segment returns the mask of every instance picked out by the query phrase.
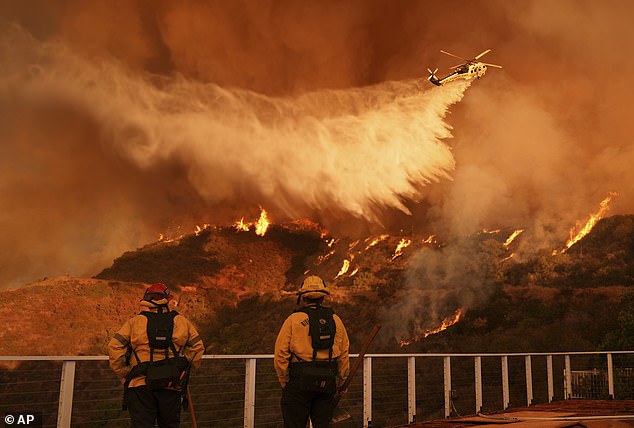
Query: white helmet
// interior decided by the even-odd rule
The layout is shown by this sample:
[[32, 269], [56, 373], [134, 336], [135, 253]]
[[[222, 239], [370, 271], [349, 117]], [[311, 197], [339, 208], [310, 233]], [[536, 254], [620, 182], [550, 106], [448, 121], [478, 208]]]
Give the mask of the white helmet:
[[330, 294], [325, 285], [322, 279], [318, 276], [312, 275], [305, 278], [297, 295], [303, 297], [310, 299], [316, 299]]

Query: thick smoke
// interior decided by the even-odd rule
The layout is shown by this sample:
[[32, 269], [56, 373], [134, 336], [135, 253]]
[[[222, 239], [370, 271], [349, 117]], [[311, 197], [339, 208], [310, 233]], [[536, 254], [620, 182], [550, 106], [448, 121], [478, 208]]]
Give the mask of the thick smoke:
[[[376, 222], [381, 208], [393, 207], [409, 213], [402, 199], [416, 199], [422, 186], [447, 176], [454, 166], [452, 152], [441, 140], [450, 137], [449, 127], [443, 120], [449, 106], [459, 101], [468, 85], [466, 81], [436, 90], [423, 90], [419, 81], [390, 82], [359, 89], [318, 91], [295, 97], [268, 97], [251, 91], [196, 82], [182, 77], [155, 79], [144, 73], [133, 73], [119, 62], [103, 60], [95, 63], [80, 57], [60, 43], [40, 43], [14, 28], [3, 35], [1, 56], [7, 60], [3, 67], [4, 101], [18, 107], [5, 133], [9, 151], [15, 154], [26, 144], [30, 149], [46, 150], [48, 166], [27, 179], [27, 186], [45, 177], [48, 182], [47, 200], [65, 193], [61, 186], [75, 187], [69, 171], [57, 169], [63, 161], [73, 163], [77, 189], [70, 192], [86, 193], [88, 206], [100, 208], [91, 193], [112, 190], [85, 187], [96, 175], [87, 169], [86, 176], [79, 175], [87, 157], [109, 156], [132, 171], [129, 178], [162, 165], [176, 165], [185, 175], [187, 184], [197, 192], [195, 200], [211, 206], [241, 200], [248, 207], [251, 197], [278, 214], [293, 218], [331, 209]], [[77, 221], [79, 213], [63, 199], [50, 202], [34, 195], [34, 205], [44, 205], [51, 210], [40, 215], [47, 219], [65, 209], [71, 210], [55, 227], [74, 225], [81, 233], [77, 240], [83, 253], [85, 242], [110, 242], [107, 226], [95, 236]], [[137, 206], [147, 202], [145, 185], [128, 191], [123, 203], [112, 201], [114, 207], [91, 212], [96, 220], [112, 215], [111, 225], [117, 234], [124, 223], [128, 229], [137, 221], [127, 210], [139, 211]], [[62, 236], [42, 261], [57, 265], [68, 261], [50, 258], [79, 249]], [[8, 188], [4, 205], [23, 206], [17, 186]], [[88, 249], [90, 268], [95, 261], [105, 262], [103, 253]], [[167, 175], [149, 186], [169, 187], [171, 177]], [[127, 246], [138, 244], [139, 234], [122, 233], [131, 238]], [[33, 251], [33, 242], [22, 235], [25, 251]], [[60, 118], [66, 126], [46, 124]], [[17, 172], [7, 168], [9, 181]], [[57, 151], [67, 145], [71, 151]]]
[[478, 260], [484, 254], [472, 246], [474, 241], [460, 238], [474, 235], [482, 228], [516, 227], [525, 229], [514, 258], [518, 261], [544, 250], [561, 249], [568, 236], [568, 229], [598, 210], [600, 201], [613, 191], [619, 194], [611, 204], [611, 213], [631, 213], [634, 176], [630, 165], [634, 164], [633, 132], [626, 116], [633, 108], [627, 76], [634, 67], [634, 60], [622, 54], [634, 48], [627, 17], [634, 12], [633, 4], [615, 1], [604, 4], [563, 0], [552, 7], [547, 1], [505, 3], [487, 2], [489, 6], [497, 5], [506, 15], [503, 19], [486, 17], [489, 27], [484, 38], [492, 42], [476, 49], [491, 47], [494, 51], [483, 59], [504, 65], [504, 71], [489, 70], [482, 82], [476, 82], [462, 103], [452, 110], [461, 117], [457, 122], [453, 147], [456, 158], [456, 170], [450, 183], [444, 182], [429, 189], [427, 201], [433, 208], [425, 213], [433, 231], [453, 241], [439, 253], [425, 251], [413, 258], [406, 280], [406, 291], [384, 317], [392, 337], [410, 338], [413, 331], [435, 327], [458, 308], [469, 309], [483, 303], [496, 287], [490, 276], [490, 264]]
[[450, 317], [458, 310], [465, 312], [486, 299], [497, 283], [495, 272], [498, 261], [492, 254], [484, 251], [482, 247], [488, 244], [487, 240], [461, 239], [439, 250], [418, 251], [410, 260], [410, 265], [405, 276], [405, 289], [397, 295], [394, 302], [380, 312], [384, 327], [384, 338], [401, 340], [422, 339], [425, 332], [438, 327], [443, 319]]
[[[362, 217], [366, 223], [436, 233], [443, 240], [470, 235], [485, 227], [524, 227], [519, 257], [540, 248], [557, 248], [565, 242], [568, 228], [587, 216], [610, 191], [617, 192], [610, 213], [632, 213], [634, 148], [629, 116], [632, 107], [630, 74], [634, 44], [629, 22], [634, 6], [628, 2], [577, 0], [508, 2], [504, 0], [425, 2], [375, 0], [319, 2], [80, 1], [0, 2], [0, 13], [9, 23], [18, 22], [36, 41], [2, 39], [1, 73], [2, 203], [2, 274], [6, 279], [87, 270], [131, 247], [153, 240], [167, 225], [222, 220], [269, 202], [280, 217], [307, 214], [331, 224], [350, 224], [335, 220]], [[441, 118], [449, 104], [460, 100], [462, 87], [451, 88], [456, 92], [430, 91], [422, 77], [426, 68], [440, 66], [439, 76], [460, 61], [438, 54], [441, 48], [469, 58], [489, 47], [493, 51], [482, 59], [505, 66], [474, 83], [446, 120], [453, 128], [453, 140]], [[435, 143], [416, 145], [419, 123]], [[375, 118], [377, 114], [399, 123], [392, 128]], [[258, 164], [240, 170], [242, 155]], [[418, 162], [431, 156], [443, 157], [439, 163]], [[347, 133], [349, 129], [364, 136], [362, 143]], [[233, 141], [220, 151], [218, 141]], [[314, 130], [308, 138], [296, 130]], [[229, 134], [240, 123], [240, 136]], [[436, 122], [428, 125], [427, 110]], [[247, 146], [253, 153], [239, 153]]]

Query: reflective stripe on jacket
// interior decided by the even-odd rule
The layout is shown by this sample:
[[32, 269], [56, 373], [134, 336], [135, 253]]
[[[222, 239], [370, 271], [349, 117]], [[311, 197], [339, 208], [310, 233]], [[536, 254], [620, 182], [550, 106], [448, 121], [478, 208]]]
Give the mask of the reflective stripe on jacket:
[[[309, 327], [308, 314], [301, 312], [295, 312], [288, 317], [283, 324], [279, 333], [275, 344], [274, 365], [280, 384], [284, 387], [289, 379], [289, 364], [291, 357], [291, 353], [303, 361], [311, 361], [313, 353], [312, 343], [309, 333]], [[333, 315], [336, 327], [336, 332], [332, 352], [332, 359], [337, 361], [338, 369], [337, 386], [341, 385], [347, 377], [349, 372], [349, 339], [344, 325], [338, 315]], [[329, 350], [325, 349], [317, 352], [316, 360], [328, 360]]]
[[[127, 321], [117, 333], [113, 336], [108, 345], [110, 368], [123, 380], [138, 363], [133, 353], [129, 359], [129, 365], [126, 361], [126, 353], [130, 344], [142, 362], [150, 361], [150, 353], [149, 340], [147, 334], [147, 324], [148, 320], [146, 316], [138, 314]], [[172, 340], [176, 349], [189, 360], [193, 368], [198, 367], [205, 349], [201, 338], [195, 327], [187, 318], [179, 314], [174, 319], [174, 325]], [[157, 312], [156, 306], [149, 302], [141, 301], [142, 311]], [[131, 380], [129, 387], [145, 385], [145, 376], [140, 376]], [[154, 349], [153, 354], [154, 361], [165, 359], [165, 351]], [[168, 356], [173, 357], [171, 349]]]

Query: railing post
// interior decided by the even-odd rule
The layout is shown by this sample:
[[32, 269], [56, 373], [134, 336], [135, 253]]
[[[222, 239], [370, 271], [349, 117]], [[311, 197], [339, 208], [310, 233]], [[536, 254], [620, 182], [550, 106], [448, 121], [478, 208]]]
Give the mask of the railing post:
[[565, 355], [565, 371], [564, 375], [565, 379], [564, 378], [565, 384], [565, 399], [570, 399], [572, 395], [572, 385], [571, 364], [570, 355]]
[[481, 356], [474, 357], [475, 373], [475, 413], [476, 415], [480, 413], [482, 409], [483, 398], [482, 393], [482, 381], [481, 360]]
[[525, 359], [525, 365], [526, 383], [527, 401], [527, 405], [531, 407], [533, 400], [533, 396], [532, 373], [532, 369], [531, 356], [526, 354]]
[[607, 359], [608, 381], [608, 390], [609, 398], [611, 399], [615, 399], [614, 384], [613, 360], [611, 353], [607, 353]]
[[408, 357], [408, 423], [415, 423], [416, 419], [416, 391], [415, 368], [415, 357]]
[[57, 428], [70, 428], [71, 426], [73, 399], [74, 387], [74, 383], [76, 363], [75, 361], [64, 361], [62, 365], [58, 411]]
[[364, 357], [363, 372], [363, 416], [364, 420], [363, 427], [366, 428], [371, 428], [372, 424], [372, 357]]
[[244, 428], [253, 428], [255, 424], [255, 401], [256, 379], [256, 358], [247, 358], [245, 364], [245, 384], [244, 407]]
[[509, 395], [509, 388], [508, 365], [508, 356], [502, 356], [501, 359], [502, 382], [503, 394], [503, 410], [508, 409], [510, 400]]
[[444, 404], [445, 418], [451, 417], [451, 366], [450, 357], [446, 356], [443, 361], [444, 373]]
[[547, 375], [548, 397], [548, 401], [549, 403], [553, 401], [554, 397], [554, 393], [553, 372], [553, 359], [552, 355], [549, 355], [545, 358], [547, 358]]

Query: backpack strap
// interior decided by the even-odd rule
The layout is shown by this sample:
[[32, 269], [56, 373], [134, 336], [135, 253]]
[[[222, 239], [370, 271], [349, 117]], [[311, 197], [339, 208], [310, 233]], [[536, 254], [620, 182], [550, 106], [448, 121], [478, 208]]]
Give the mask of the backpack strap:
[[139, 359], [138, 355], [135, 350], [135, 349], [132, 348], [130, 344], [129, 347], [130, 345], [130, 349], [137, 361], [137, 364], [141, 363], [140, 359]]
[[[151, 318], [157, 315], [170, 317], [172, 326], [172, 332], [169, 332], [166, 341], [168, 342], [168, 346], [165, 350], [165, 359], [169, 358], [169, 352], [171, 348], [174, 357], [178, 356], [180, 352], [176, 350], [176, 348], [172, 340], [173, 328], [174, 322], [174, 318], [180, 314], [176, 311], [172, 311], [162, 312], [162, 309], [167, 307], [166, 305], [158, 306], [158, 311], [157, 313], [145, 311], [140, 312], [140, 315], [146, 316], [149, 325]], [[158, 349], [151, 346], [152, 342], [148, 336], [150, 351], [150, 362], [154, 362], [154, 350]], [[132, 352], [133, 351], [138, 362], [140, 363], [138, 356], [133, 348]]]
[[[333, 329], [332, 334], [333, 335], [332, 342], [328, 348], [329, 352], [328, 361], [332, 363], [332, 358], [334, 343], [334, 336], [336, 331], [336, 327], [333, 316], [335, 312], [331, 309], [333, 308], [322, 306], [318, 304], [315, 306], [308, 306], [296, 309], [294, 312], [302, 312], [307, 314], [309, 318], [309, 334], [311, 338], [311, 345], [313, 349], [312, 361], [316, 360], [317, 350], [315, 343], [320, 339], [313, 336], [319, 334], [315, 329], [315, 324], [312, 318], [316, 316], [316, 311], [321, 311], [326, 313], [325, 317], [330, 317], [332, 320]], [[324, 347], [319, 349], [325, 349]]]

